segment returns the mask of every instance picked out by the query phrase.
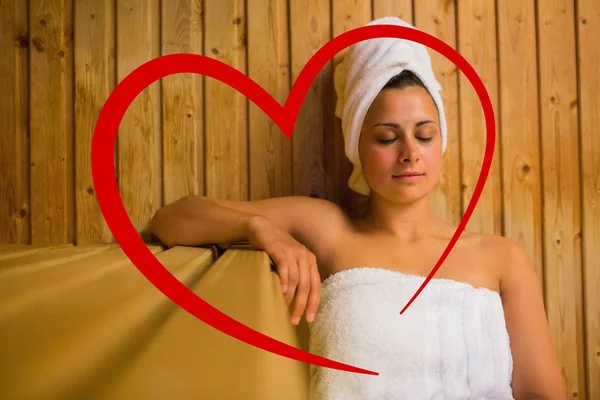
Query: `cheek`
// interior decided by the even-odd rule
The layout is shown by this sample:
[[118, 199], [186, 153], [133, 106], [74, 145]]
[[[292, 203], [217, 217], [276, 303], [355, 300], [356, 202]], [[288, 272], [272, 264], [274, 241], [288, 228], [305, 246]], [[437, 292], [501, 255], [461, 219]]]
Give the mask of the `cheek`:
[[375, 172], [389, 169], [392, 164], [396, 163], [397, 158], [397, 154], [390, 148], [372, 148], [367, 152], [365, 159], [366, 163], [362, 164], [368, 166], [368, 170]]
[[436, 148], [435, 149], [424, 149], [421, 153], [421, 158], [430, 174], [435, 174], [433, 175], [439, 174], [441, 167], [442, 163], [442, 159], [441, 150]]

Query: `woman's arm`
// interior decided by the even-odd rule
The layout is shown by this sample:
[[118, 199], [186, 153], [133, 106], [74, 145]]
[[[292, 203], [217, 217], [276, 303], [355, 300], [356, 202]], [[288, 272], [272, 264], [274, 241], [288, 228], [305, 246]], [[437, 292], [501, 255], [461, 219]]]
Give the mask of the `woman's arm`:
[[256, 247], [265, 251], [275, 262], [286, 302], [289, 306], [295, 296], [295, 304], [292, 314], [292, 323], [297, 325], [306, 306], [306, 316], [309, 324], [317, 311], [321, 288], [321, 279], [316, 256], [309, 249], [311, 243], [323, 239], [331, 243], [338, 239], [340, 226], [345, 221], [343, 212], [334, 204], [329, 201], [302, 196], [292, 196], [249, 201], [221, 200], [198, 195], [191, 195], [170, 204], [157, 211], [150, 224], [151, 231], [168, 247], [179, 245], [221, 244], [247, 240]]
[[150, 223], [150, 228], [153, 234], [158, 237], [165, 246], [170, 247], [177, 245], [195, 245], [229, 243], [248, 239], [249, 227], [254, 214], [220, 206], [207, 197], [192, 195], [183, 198], [160, 209], [156, 212]]
[[501, 272], [501, 294], [513, 358], [513, 378], [512, 385], [514, 398], [518, 400], [523, 399], [566, 399], [561, 372], [551, 339], [550, 332], [545, 312], [542, 291], [533, 266], [525, 252], [516, 243], [501, 237], [495, 247], [497, 259], [502, 261]]
[[339, 233], [346, 221], [344, 212], [335, 204], [330, 201], [303, 196], [288, 196], [249, 201], [227, 200], [198, 195], [189, 195], [163, 207], [156, 212], [150, 224], [151, 231], [168, 247], [180, 245], [221, 244], [248, 240], [249, 223], [255, 221], [257, 217], [264, 217], [273, 222], [284, 231], [311, 249], [314, 241], [328, 238], [328, 242], [332, 242]]

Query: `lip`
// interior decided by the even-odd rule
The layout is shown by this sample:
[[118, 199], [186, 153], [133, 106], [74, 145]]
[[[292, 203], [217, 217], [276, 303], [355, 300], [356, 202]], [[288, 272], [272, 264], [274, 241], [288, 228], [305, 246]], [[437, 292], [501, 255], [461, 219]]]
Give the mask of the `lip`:
[[424, 175], [425, 174], [411, 173], [404, 173], [406, 174], [396, 175], [391, 176], [395, 179], [406, 181], [411, 181], [416, 180]]

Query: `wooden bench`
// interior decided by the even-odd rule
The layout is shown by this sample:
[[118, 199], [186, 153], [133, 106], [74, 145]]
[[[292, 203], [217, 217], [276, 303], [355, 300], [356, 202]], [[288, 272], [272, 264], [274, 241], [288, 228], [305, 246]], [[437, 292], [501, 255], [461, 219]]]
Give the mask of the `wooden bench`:
[[[84, 246], [63, 245], [45, 247], [17, 245], [0, 245], [0, 399], [199, 399], [307, 399], [309, 384], [308, 365], [260, 350], [219, 332], [180, 308], [148, 282], [116, 244]], [[289, 311], [285, 305], [278, 278], [271, 268], [270, 259], [265, 252], [246, 247], [232, 247], [224, 251], [214, 247], [176, 247], [166, 250], [161, 245], [148, 244], [149, 248], [173, 275], [211, 305], [250, 327], [290, 345], [308, 350], [307, 327], [305, 320], [297, 327], [291, 325]]]

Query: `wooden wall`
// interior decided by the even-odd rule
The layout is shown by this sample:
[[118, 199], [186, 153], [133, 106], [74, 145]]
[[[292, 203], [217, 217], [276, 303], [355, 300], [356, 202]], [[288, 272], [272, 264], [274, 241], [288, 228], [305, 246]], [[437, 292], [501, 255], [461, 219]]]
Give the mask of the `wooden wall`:
[[[96, 202], [90, 167], [92, 133], [99, 111], [115, 85], [140, 64], [160, 55], [181, 52], [202, 54], [223, 61], [250, 76], [283, 104], [295, 79], [310, 56], [334, 36], [385, 15], [397, 15], [450, 44], [471, 62], [485, 83], [494, 104], [498, 129], [497, 147], [489, 179], [467, 229], [504, 235], [518, 242], [529, 253], [544, 288], [547, 311], [569, 398], [600, 399], [600, 253], [594, 243], [600, 243], [600, 72], [598, 44], [600, 40], [600, 5], [598, 0], [509, 0], [505, 1], [387, 0], [76, 0], [6, 0], [0, 2], [0, 220], [0, 243], [46, 244], [65, 243], [83, 244], [114, 241]], [[366, 200], [348, 189], [346, 182], [352, 167], [344, 157], [340, 123], [334, 116], [333, 64], [339, 61], [339, 55], [320, 72], [305, 100], [292, 139], [288, 140], [256, 106], [224, 84], [202, 76], [185, 74], [170, 76], [149, 86], [130, 106], [121, 125], [115, 152], [121, 196], [133, 222], [146, 239], [147, 225], [155, 209], [192, 192], [229, 199], [255, 199], [296, 194], [332, 199], [352, 214], [362, 210]], [[477, 96], [466, 78], [445, 58], [431, 51], [448, 114], [449, 138], [441, 183], [431, 199], [438, 216], [458, 224], [475, 186], [485, 145], [484, 118]]]

